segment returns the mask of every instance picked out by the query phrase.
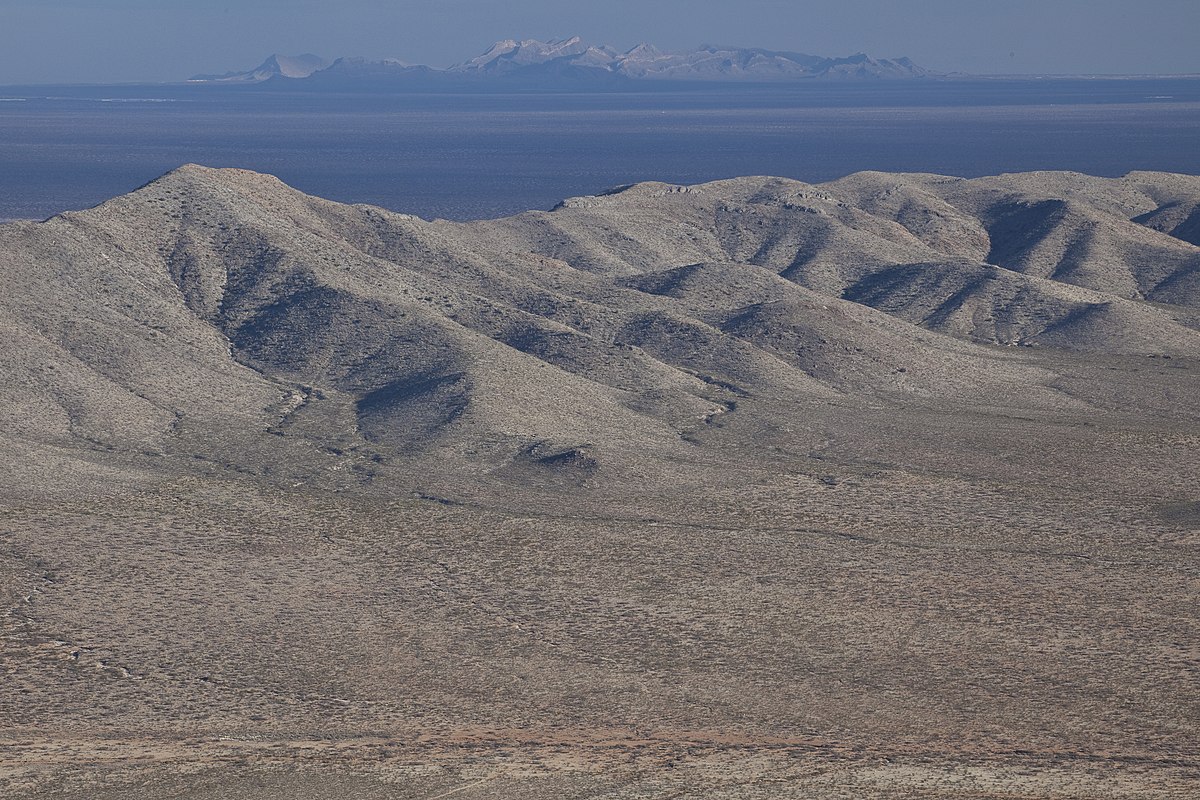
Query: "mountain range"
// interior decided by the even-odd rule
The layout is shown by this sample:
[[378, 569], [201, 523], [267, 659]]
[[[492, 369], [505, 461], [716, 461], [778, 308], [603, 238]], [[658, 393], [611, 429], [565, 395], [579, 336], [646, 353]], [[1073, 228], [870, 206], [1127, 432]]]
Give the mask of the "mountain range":
[[484, 81], [531, 87], [562, 85], [620, 85], [631, 81], [750, 82], [788, 82], [816, 79], [874, 80], [923, 78], [933, 75], [906, 58], [876, 60], [862, 53], [842, 59], [754, 48], [703, 46], [693, 51], [670, 53], [644, 43], [624, 52], [608, 46], [589, 46], [579, 37], [546, 42], [534, 40], [500, 40], [481, 55], [443, 70], [394, 60], [371, 61], [359, 58], [340, 58], [329, 64], [312, 55], [294, 57], [272, 56], [256, 69], [217, 76], [197, 75], [192, 82], [253, 83], [282, 80], [301, 81], [308, 87], [386, 81], [400, 85], [475, 86]]
[[258, 172], [189, 165], [89, 210], [0, 226], [0, 457], [0, 795], [38, 800], [303, 797], [859, 797], [1189, 797], [1200, 747], [1196, 586], [1200, 553], [1200, 176], [1136, 172], [1115, 179], [1051, 171], [980, 178], [862, 172], [823, 185], [756, 175], [687, 186], [647, 181], [501, 219], [457, 223], [317, 199]]
[[[1032, 349], [1106, 356], [1200, 357], [1200, 256], [1194, 222], [1200, 211], [1200, 183], [1186, 176], [1134, 174], [1120, 180], [1048, 173], [971, 180], [863, 173], [820, 187], [776, 178], [744, 178], [688, 187], [646, 183], [507, 219], [454, 224], [317, 200], [257, 173], [187, 167], [90, 211], [0, 228], [7, 292], [2, 311], [11, 344], [4, 350], [9, 437], [106, 458], [199, 459], [260, 475], [291, 470], [309, 480], [356, 475], [366, 486], [391, 469], [403, 473], [432, 454], [456, 475], [526, 470], [529, 476], [570, 475], [581, 484], [695, 458], [697, 443], [718, 429], [774, 430], [794, 413], [779, 405], [933, 400], [979, 407], [1018, 393], [1032, 410], [1084, 403], [1085, 389], [1067, 401], [1037, 355], [1012, 355]], [[298, 448], [295, 460], [272, 454]]]

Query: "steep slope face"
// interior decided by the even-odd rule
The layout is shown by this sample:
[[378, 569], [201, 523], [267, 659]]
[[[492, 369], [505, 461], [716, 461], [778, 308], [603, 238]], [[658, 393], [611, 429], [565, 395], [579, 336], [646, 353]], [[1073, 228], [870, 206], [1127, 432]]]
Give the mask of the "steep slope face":
[[1200, 246], [1200, 177], [1159, 173], [1133, 172], [1124, 179], [1153, 201], [1155, 208], [1133, 217], [1132, 221], [1168, 235], [1190, 244]]
[[985, 261], [991, 248], [991, 239], [984, 225], [975, 217], [957, 208], [937, 194], [932, 184], [954, 179], [923, 175], [893, 175], [863, 171], [829, 184], [827, 188], [840, 199], [877, 217], [893, 220], [935, 252], [951, 258], [977, 262]]
[[0, 304], [10, 440], [80, 449], [95, 462], [117, 453], [144, 467], [233, 469], [280, 480], [379, 483], [439, 470], [492, 479], [599, 487], [654, 472], [663, 480], [710, 467], [717, 452], [705, 441], [720, 437], [721, 460], [757, 459], [752, 439], [783, 427], [805, 408], [917, 403], [974, 406], [1017, 395], [1023, 407], [1052, 411], [1077, 403], [1058, 393], [1056, 370], [1030, 356], [978, 346], [1020, 344], [1107, 354], [1200, 355], [1195, 292], [1199, 247], [1129, 219], [1189, 201], [1191, 183], [1146, 175], [1120, 182], [1061, 175], [964, 181], [930, 176], [859, 175], [821, 187], [777, 178], [742, 178], [692, 187], [642, 184], [503, 220], [462, 224], [430, 222], [365, 206], [341, 205], [306, 196], [265, 175], [190, 166], [90, 211], [1, 228], [0, 265], [10, 291]]
[[[1142, 352], [1158, 343], [1165, 352], [1190, 352], [1195, 345], [1194, 323], [1200, 272], [1200, 248], [1130, 221], [1133, 216], [1157, 205], [1139, 178], [1108, 180], [1068, 174], [1022, 175], [970, 181], [937, 176], [864, 173], [818, 187], [776, 178], [745, 178], [691, 187], [643, 184], [599, 197], [573, 199], [549, 215], [533, 214], [477, 225], [515, 249], [530, 249], [600, 274], [623, 274], [710, 261], [754, 264], [820, 293], [870, 305], [932, 329], [990, 344], [1040, 343], [1099, 352]], [[1093, 335], [1066, 336], [1061, 325], [1085, 318]], [[1185, 183], [1165, 175], [1165, 185]]]
[[916, 331], [909, 325], [858, 304], [821, 295], [754, 265], [703, 263], [620, 279], [618, 283], [655, 295], [673, 298], [688, 315], [704, 320], [724, 334], [749, 343], [850, 396], [875, 397], [884, 389], [902, 396], [952, 398], [986, 405], [1021, 383], [1035, 387], [1050, 376], [952, 339]]
[[[66, 215], [41, 224], [19, 224], [0, 228], [0, 270], [7, 288], [0, 303], [0, 319], [9, 335], [0, 356], [5, 361], [6, 432], [61, 444], [73, 437], [105, 446], [117, 443], [148, 448], [158, 447], [169, 434], [178, 434], [179, 409], [187, 407], [206, 425], [254, 426], [267, 407], [282, 400], [282, 389], [229, 359], [228, 341], [182, 306], [167, 271], [127, 250], [122, 237], [91, 225], [85, 216]], [[229, 402], [217, 404], [202, 401], [216, 392]]]
[[[254, 425], [232, 426], [231, 436], [303, 430], [320, 449], [348, 455], [352, 468], [368, 470], [386, 456], [410, 458], [436, 447], [502, 465], [523, 454], [536, 460], [577, 451], [610, 454], [609, 466], [617, 469], [620, 452], [654, 452], [659, 458], [679, 443], [679, 433], [719, 409], [702, 381], [595, 343], [571, 329], [463, 290], [444, 269], [453, 258], [416, 232], [405, 241], [423, 255], [422, 267], [441, 260], [442, 274], [417, 273], [400, 264], [378, 261], [330, 233], [326, 217], [358, 213], [306, 197], [263, 175], [185, 168], [132, 195], [58, 223], [81, 229], [82, 236], [116, 245], [161, 303], [218, 342], [226, 369], [253, 376], [274, 388], [272, 402], [226, 394], [210, 383], [200, 406], [247, 409], [262, 417]], [[194, 415], [180, 396], [168, 404], [187, 419]], [[546, 369], [555, 360], [582, 362], [576, 369]], [[123, 302], [140, 305], [123, 284], [117, 288]], [[90, 275], [104, 271], [101, 264], [85, 264]], [[606, 372], [598, 382], [579, 375]], [[654, 414], [630, 410], [653, 405]], [[51, 305], [69, 305], [60, 295]]]
[[1123, 185], [1103, 187], [1095, 200], [1083, 192], [1067, 199], [1048, 197], [1047, 187], [1029, 188], [1029, 180], [1013, 180], [999, 191], [986, 184], [970, 187], [970, 196], [951, 191], [949, 200], [975, 213], [986, 226], [993, 242], [987, 261], [1016, 271], [1134, 299], [1193, 306], [1200, 302], [1195, 275], [1200, 266], [1200, 255], [1193, 244], [1162, 236], [1133, 222], [1116, 218], [1116, 212], [1134, 219], [1146, 206], [1144, 202], [1117, 202], [1129, 189]]

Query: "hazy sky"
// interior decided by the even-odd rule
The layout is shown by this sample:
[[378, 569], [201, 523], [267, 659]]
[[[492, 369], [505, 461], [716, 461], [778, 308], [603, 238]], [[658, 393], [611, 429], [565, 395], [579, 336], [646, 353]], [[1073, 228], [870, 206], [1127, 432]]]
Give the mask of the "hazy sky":
[[559, 38], [577, 34], [591, 42], [626, 47], [644, 40], [668, 49], [683, 49], [710, 42], [836, 55], [865, 51], [876, 56], [908, 55], [921, 64], [938, 70], [996, 73], [1200, 73], [1200, 0], [585, 0], [136, 0], [0, 0], [0, 85], [31, 82], [179, 81], [194, 73], [250, 68], [272, 52], [392, 57], [441, 67], [471, 57], [499, 38]]

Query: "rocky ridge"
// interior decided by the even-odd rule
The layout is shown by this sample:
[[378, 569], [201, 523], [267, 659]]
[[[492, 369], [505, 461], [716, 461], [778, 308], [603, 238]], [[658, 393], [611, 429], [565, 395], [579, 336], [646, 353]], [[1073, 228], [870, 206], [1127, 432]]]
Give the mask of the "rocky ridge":
[[[802, 408], [880, 403], [975, 408], [1017, 403], [1046, 413], [1100, 400], [1062, 395], [1060, 368], [1037, 356], [1045, 350], [1091, 356], [1200, 357], [1200, 248], [1184, 238], [1200, 197], [1195, 177], [1136, 173], [1117, 180], [1056, 173], [965, 180], [938, 176], [862, 173], [819, 187], [780, 178], [743, 178], [687, 187], [649, 183], [565, 201], [553, 211], [468, 223], [430, 222], [372, 207], [340, 205], [304, 195], [265, 175], [190, 166], [92, 210], [0, 227], [0, 264], [10, 290], [0, 309], [10, 344], [0, 353], [6, 368], [7, 439], [134, 457], [187, 457], [249, 470], [310, 476], [322, 461], [341, 464], [368, 485], [391, 466], [404, 471], [431, 458], [461, 474], [517, 475], [558, 484], [615, 484], [649, 469], [709, 460], [704, 441], [732, 425], [742, 437], [772, 435]], [[750, 441], [722, 441], [729, 458]]]

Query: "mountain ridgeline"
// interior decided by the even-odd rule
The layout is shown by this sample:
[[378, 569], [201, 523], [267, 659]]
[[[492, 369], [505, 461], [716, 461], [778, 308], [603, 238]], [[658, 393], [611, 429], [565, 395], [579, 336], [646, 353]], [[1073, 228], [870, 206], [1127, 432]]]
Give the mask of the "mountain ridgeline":
[[[940, 176], [861, 173], [822, 186], [769, 177], [747, 177], [693, 186], [644, 183], [565, 201], [552, 211], [467, 223], [436, 221], [310, 197], [265, 174], [186, 165], [141, 189], [90, 210], [0, 226], [0, 272], [8, 289], [0, 303], [4, 449], [20, 454], [34, 484], [52, 463], [63, 481], [117, 467], [154, 472], [230, 471], [274, 481], [368, 487], [520, 483], [549, 490], [677, 485], [808, 458], [841, 422], [882, 419], [879, 409], [937, 415], [1019, 413], [1079, 420], [1106, 413], [1194, 415], [1192, 365], [1200, 363], [1200, 254], [1193, 223], [1200, 210], [1200, 177], [1145, 172], [1107, 180], [1070, 173], [1033, 173], [967, 180]], [[1150, 376], [1108, 370], [1131, 360], [1158, 370]]]
[[443, 70], [393, 59], [339, 58], [330, 64], [314, 55], [291, 57], [273, 55], [255, 69], [218, 75], [196, 75], [192, 82], [235, 84], [269, 83], [276, 88], [321, 90], [388, 87], [395, 89], [474, 89], [599, 88], [633, 85], [695, 83], [790, 83], [817, 80], [848, 80], [917, 79], [934, 75], [906, 58], [876, 59], [861, 53], [847, 57], [833, 58], [791, 52], [707, 45], [687, 52], [666, 52], [644, 43], [624, 52], [610, 46], [590, 46], [579, 37], [560, 40], [502, 40], [477, 57]]

